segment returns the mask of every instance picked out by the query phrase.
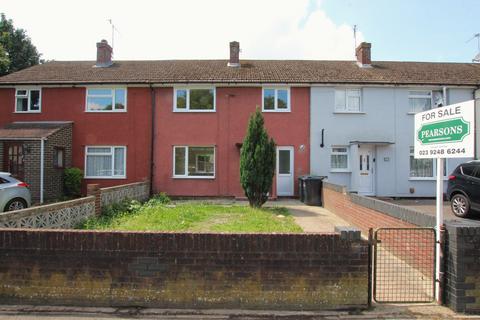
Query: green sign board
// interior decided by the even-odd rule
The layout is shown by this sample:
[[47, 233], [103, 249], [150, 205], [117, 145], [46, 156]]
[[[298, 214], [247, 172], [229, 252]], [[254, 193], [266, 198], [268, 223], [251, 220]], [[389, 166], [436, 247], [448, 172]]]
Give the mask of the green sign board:
[[420, 129], [418, 130], [417, 135], [418, 140], [423, 144], [427, 144], [447, 142], [461, 142], [470, 132], [470, 123], [463, 120], [463, 118], [455, 118], [447, 120], [435, 122], [422, 125]]

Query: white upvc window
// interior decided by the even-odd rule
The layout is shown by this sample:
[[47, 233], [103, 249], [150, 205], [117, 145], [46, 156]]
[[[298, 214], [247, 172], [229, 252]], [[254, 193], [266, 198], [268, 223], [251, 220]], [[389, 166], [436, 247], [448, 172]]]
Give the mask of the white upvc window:
[[99, 87], [97, 88], [86, 88], [86, 112], [127, 112], [127, 88], [111, 88]]
[[41, 113], [41, 88], [17, 88], [15, 98], [15, 113]]
[[[410, 179], [415, 180], [430, 180], [436, 178], [436, 159], [415, 159], [414, 154], [414, 148], [412, 145], [410, 148], [410, 160], [409, 164], [410, 168], [409, 175]], [[447, 171], [448, 163], [447, 159], [445, 159], [443, 175], [445, 178], [447, 175]]]
[[429, 110], [432, 108], [432, 91], [428, 90], [429, 91], [421, 90], [417, 90], [413, 91], [409, 91], [409, 112], [412, 113], [416, 113], [424, 111]]
[[86, 146], [85, 153], [85, 178], [96, 179], [122, 179], [126, 178], [126, 146]]
[[331, 151], [331, 171], [334, 172], [348, 172], [349, 170], [349, 148], [346, 146], [332, 146]]
[[173, 174], [174, 178], [200, 178], [211, 179], [215, 177], [215, 147], [211, 146], [174, 146], [173, 151]]
[[174, 88], [173, 112], [215, 112], [216, 108], [216, 92], [215, 87], [203, 87], [181, 88]]
[[290, 89], [285, 87], [281, 88], [277, 87], [273, 87], [269, 88], [263, 88], [262, 93], [262, 112], [291, 112], [290, 101]]
[[353, 89], [335, 89], [335, 112], [345, 112], [358, 113], [362, 111], [361, 102], [361, 89]]

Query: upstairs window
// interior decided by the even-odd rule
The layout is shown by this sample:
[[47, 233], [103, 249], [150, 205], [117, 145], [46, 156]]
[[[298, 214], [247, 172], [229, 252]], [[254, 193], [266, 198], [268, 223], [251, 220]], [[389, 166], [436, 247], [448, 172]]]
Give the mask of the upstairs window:
[[87, 112], [126, 112], [127, 89], [123, 88], [88, 88], [87, 91]]
[[175, 88], [174, 107], [174, 112], [215, 112], [215, 88]]
[[265, 112], [290, 112], [290, 90], [287, 88], [263, 88], [263, 105], [262, 110]]
[[361, 112], [361, 89], [335, 89], [335, 112], [350, 112], [354, 113], [357, 112]]
[[348, 171], [349, 167], [348, 162], [349, 164], [348, 153], [348, 147], [344, 146], [334, 146], [336, 147], [332, 147], [331, 156], [331, 170], [334, 171]]
[[410, 113], [416, 113], [424, 111], [429, 110], [432, 108], [432, 92], [430, 91], [409, 91], [409, 105]]
[[15, 112], [41, 112], [41, 93], [40, 89], [16, 89], [16, 99]]

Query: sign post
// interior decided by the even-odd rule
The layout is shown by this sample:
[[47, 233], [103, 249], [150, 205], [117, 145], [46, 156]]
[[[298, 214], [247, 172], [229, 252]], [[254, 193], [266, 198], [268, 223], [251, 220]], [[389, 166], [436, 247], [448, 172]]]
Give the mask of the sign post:
[[436, 273], [435, 277], [436, 281], [436, 300], [440, 303], [441, 283], [441, 260], [443, 255], [441, 243], [441, 231], [443, 227], [443, 197], [444, 183], [443, 182], [445, 158], [467, 158], [474, 157], [474, 129], [475, 125], [474, 112], [474, 100], [464, 102], [434, 109], [415, 114], [415, 135], [414, 158], [419, 159], [436, 159], [436, 247], [437, 251], [436, 260]]

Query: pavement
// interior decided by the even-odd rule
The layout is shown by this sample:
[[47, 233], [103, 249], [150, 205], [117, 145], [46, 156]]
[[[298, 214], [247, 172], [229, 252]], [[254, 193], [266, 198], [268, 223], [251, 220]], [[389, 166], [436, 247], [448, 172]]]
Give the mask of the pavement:
[[326, 209], [322, 207], [312, 206], [308, 206], [298, 200], [295, 200], [280, 200], [267, 202], [267, 206], [279, 206], [287, 208], [293, 216], [295, 221], [305, 232], [312, 233], [328, 233], [335, 232], [335, 226], [348, 226], [352, 225]]
[[339, 319], [428, 319], [480, 319], [480, 316], [457, 314], [447, 308], [433, 304], [399, 305], [385, 304], [373, 307], [368, 310], [334, 311], [303, 311], [235, 310], [205, 310], [183, 309], [125, 308], [97, 308], [34, 306], [0, 306], [0, 319], [25, 320], [37, 319], [44, 320], [74, 320], [97, 319], [101, 320], [114, 318], [129, 319], [154, 319], [169, 320], [220, 319], [225, 320], [229, 319], [260, 320], [272, 319], [279, 320], [294, 320]]

